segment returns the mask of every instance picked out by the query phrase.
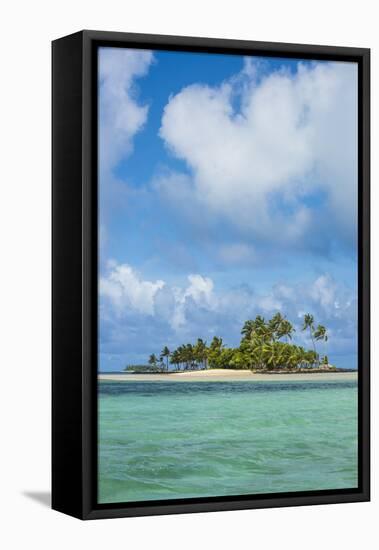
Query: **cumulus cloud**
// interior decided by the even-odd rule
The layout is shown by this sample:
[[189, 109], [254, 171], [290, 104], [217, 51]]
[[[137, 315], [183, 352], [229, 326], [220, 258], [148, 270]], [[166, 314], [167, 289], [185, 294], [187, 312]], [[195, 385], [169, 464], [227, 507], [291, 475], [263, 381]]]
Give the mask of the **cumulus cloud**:
[[164, 282], [160, 280], [153, 282], [142, 280], [136, 271], [129, 266], [125, 264], [120, 265], [115, 262], [110, 261], [108, 264], [108, 274], [99, 278], [99, 289], [100, 295], [108, 298], [113, 307], [115, 312], [120, 316], [126, 309], [147, 315], [154, 315], [154, 298], [158, 290], [164, 287]]
[[109, 173], [123, 157], [127, 156], [132, 151], [133, 143], [133, 138], [138, 131], [140, 131], [146, 121], [148, 112], [148, 106], [139, 104], [136, 97], [135, 86], [135, 80], [146, 74], [153, 60], [152, 51], [120, 48], [100, 48], [99, 54], [99, 163], [102, 173]]
[[175, 299], [172, 317], [169, 321], [173, 329], [178, 329], [186, 324], [186, 310], [189, 303], [196, 307], [209, 310], [210, 311], [216, 306], [214, 292], [213, 294], [214, 285], [213, 281], [208, 277], [204, 277], [198, 274], [192, 274], [188, 276], [188, 286], [184, 289], [176, 287], [173, 288], [173, 295]]
[[142, 130], [147, 120], [148, 114], [148, 107], [139, 100], [136, 82], [147, 73], [153, 61], [153, 55], [151, 51], [144, 50], [106, 47], [99, 49], [99, 76], [98, 87], [99, 103], [98, 107], [99, 129], [99, 215], [101, 228], [100, 235], [100, 262], [102, 266], [107, 254], [107, 249], [113, 239], [112, 222], [130, 203], [133, 199], [135, 194], [126, 181], [117, 177], [116, 170], [119, 164], [132, 154], [135, 135]]
[[279, 311], [286, 315], [295, 325], [297, 331], [295, 337], [297, 342], [307, 346], [311, 345], [308, 334], [301, 331], [302, 320], [305, 313], [314, 314], [316, 323], [323, 323], [328, 327], [331, 351], [335, 352], [356, 352], [356, 333], [357, 303], [353, 290], [338, 283], [328, 274], [321, 275], [309, 282], [275, 285], [266, 293], [256, 292], [254, 288], [244, 285], [237, 287], [219, 288], [210, 277], [199, 274], [190, 274], [181, 286], [169, 284], [162, 280], [146, 280], [129, 265], [110, 262], [106, 275], [100, 279], [101, 314], [102, 330], [102, 346], [113, 352], [117, 349], [133, 354], [139, 352], [146, 355], [166, 344], [173, 346], [179, 345], [185, 339], [194, 340], [199, 336], [209, 341], [214, 335], [222, 336], [229, 345], [237, 345], [243, 322], [259, 314], [268, 317]]
[[[179, 173], [176, 180], [172, 175], [160, 184], [162, 192], [174, 195], [192, 192], [192, 197], [206, 205], [210, 212], [223, 216], [242, 228], [264, 237], [275, 234], [275, 239], [284, 242], [296, 242], [330, 216], [344, 235], [352, 238], [356, 225], [357, 160], [357, 70], [354, 63], [299, 63], [295, 73], [280, 69], [257, 78], [259, 71], [252, 61], [248, 60], [242, 73], [216, 87], [194, 84], [183, 89], [169, 100], [163, 114], [160, 135], [172, 153], [187, 163], [191, 174], [190, 184]], [[317, 193], [326, 195], [325, 218], [320, 220], [321, 208], [313, 212], [308, 198]]]

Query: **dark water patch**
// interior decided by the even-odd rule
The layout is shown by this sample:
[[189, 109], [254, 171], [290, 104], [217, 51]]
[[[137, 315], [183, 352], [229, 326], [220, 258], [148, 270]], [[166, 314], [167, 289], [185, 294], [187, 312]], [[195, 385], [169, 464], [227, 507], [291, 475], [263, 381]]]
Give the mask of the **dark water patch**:
[[161, 382], [148, 382], [128, 381], [116, 382], [100, 381], [98, 386], [100, 395], [109, 395], [114, 396], [130, 394], [135, 396], [180, 395], [205, 394], [209, 395], [230, 394], [245, 394], [249, 393], [256, 394], [282, 392], [302, 392], [318, 390], [342, 390], [357, 387], [357, 381], [349, 381], [285, 382], [276, 381], [270, 382], [252, 382], [246, 381], [240, 382], [236, 381], [220, 382], [187, 382], [183, 383]]

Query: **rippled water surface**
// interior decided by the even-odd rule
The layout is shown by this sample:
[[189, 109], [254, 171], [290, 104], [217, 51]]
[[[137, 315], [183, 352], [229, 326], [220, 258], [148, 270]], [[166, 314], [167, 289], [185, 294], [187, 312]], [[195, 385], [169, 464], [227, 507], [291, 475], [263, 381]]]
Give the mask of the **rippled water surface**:
[[357, 487], [357, 384], [353, 382], [229, 382], [103, 382], [99, 384], [99, 503], [215, 496], [345, 488]]

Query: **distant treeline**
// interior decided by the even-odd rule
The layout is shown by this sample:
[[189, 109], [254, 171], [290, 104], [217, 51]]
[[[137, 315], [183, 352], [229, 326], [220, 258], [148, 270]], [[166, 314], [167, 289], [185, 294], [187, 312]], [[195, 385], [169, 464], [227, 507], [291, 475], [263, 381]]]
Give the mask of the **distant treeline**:
[[141, 373], [158, 373], [163, 372], [166, 368], [162, 368], [158, 365], [148, 365], [150, 364], [142, 365], [134, 365], [132, 364], [125, 367], [124, 371], [130, 372]]
[[263, 316], [258, 315], [255, 319], [246, 321], [242, 328], [240, 345], [236, 348], [229, 348], [225, 346], [221, 337], [215, 336], [209, 345], [199, 337], [194, 344], [186, 343], [171, 351], [166, 345], [158, 356], [154, 353], [150, 355], [147, 365], [130, 365], [125, 368], [126, 371], [141, 372], [168, 372], [170, 363], [177, 370], [192, 370], [222, 368], [260, 370], [260, 371], [282, 369], [292, 370], [302, 368], [319, 368], [321, 364], [329, 364], [325, 349], [322, 358], [316, 348], [316, 343], [323, 341], [325, 347], [328, 340], [327, 329], [322, 325], [315, 325], [314, 318], [311, 314], [305, 314], [301, 330], [309, 334], [312, 344], [312, 349], [306, 349], [293, 343], [292, 340], [295, 329], [291, 322], [277, 312], [271, 319], [265, 320]]

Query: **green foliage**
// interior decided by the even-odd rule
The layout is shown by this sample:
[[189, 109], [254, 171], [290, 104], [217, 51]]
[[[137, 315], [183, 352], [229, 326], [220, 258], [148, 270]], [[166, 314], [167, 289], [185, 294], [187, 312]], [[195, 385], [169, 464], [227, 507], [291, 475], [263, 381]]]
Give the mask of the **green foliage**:
[[163, 372], [162, 371], [162, 369], [157, 365], [147, 364], [149, 365], [129, 365], [124, 368], [124, 372], [144, 374], [157, 373]]
[[148, 362], [150, 366], [156, 366], [158, 362], [158, 360], [155, 354], [151, 354], [149, 357], [149, 358]]
[[[307, 350], [291, 342], [295, 331], [292, 323], [278, 312], [268, 322], [260, 314], [254, 319], [245, 321], [241, 331], [241, 341], [238, 348], [229, 348], [225, 346], [221, 337], [214, 336], [209, 346], [199, 337], [195, 344], [186, 343], [171, 352], [166, 345], [160, 353], [160, 364], [155, 354], [150, 355], [149, 365], [154, 368], [164, 368], [163, 359], [166, 359], [166, 372], [169, 362], [178, 370], [212, 369], [219, 368], [249, 369], [257, 371], [273, 371], [277, 369], [284, 369], [291, 370], [301, 368], [313, 368], [320, 365], [319, 355], [316, 351], [315, 342], [322, 341], [326, 344], [328, 338], [325, 326], [319, 325], [315, 328], [314, 317], [309, 314], [305, 314], [301, 330], [308, 331], [313, 345], [313, 350]], [[328, 360], [325, 353], [322, 363], [327, 364]]]
[[166, 358], [166, 369], [168, 372], [168, 366], [169, 358], [171, 354], [171, 353], [168, 347], [166, 345], [161, 352], [160, 357], [161, 362], [163, 362], [163, 359]]

